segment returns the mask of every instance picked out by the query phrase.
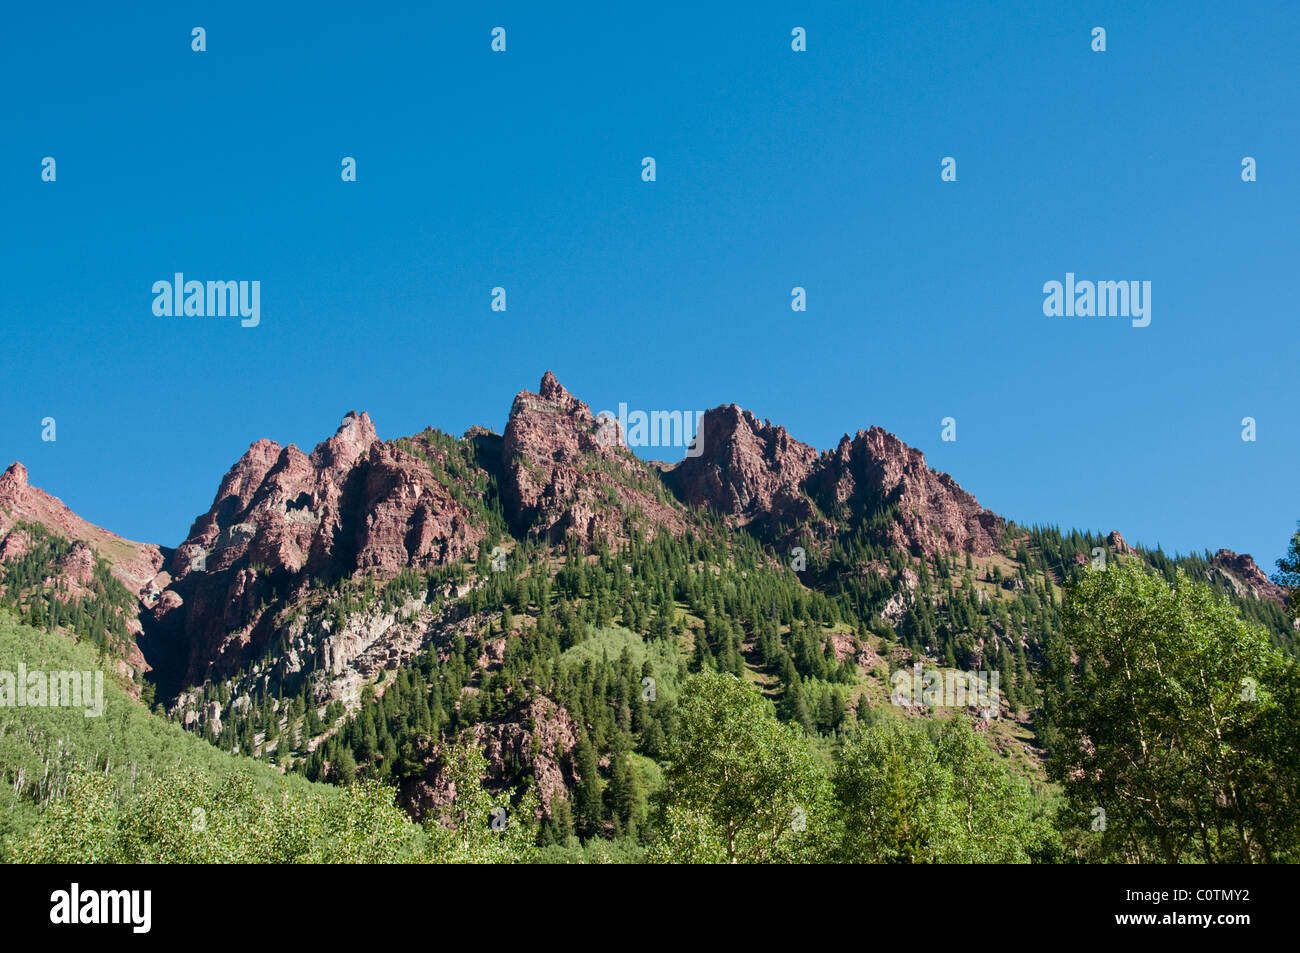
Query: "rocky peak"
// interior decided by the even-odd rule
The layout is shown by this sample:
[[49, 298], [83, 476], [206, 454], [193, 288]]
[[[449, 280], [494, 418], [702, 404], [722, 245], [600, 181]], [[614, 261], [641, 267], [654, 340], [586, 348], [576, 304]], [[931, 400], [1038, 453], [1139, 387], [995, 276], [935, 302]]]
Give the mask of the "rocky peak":
[[[37, 524], [53, 535], [72, 542], [64, 556], [49, 560], [43, 585], [56, 587], [60, 597], [88, 597], [99, 557], [107, 562], [112, 573], [139, 600], [127, 606], [110, 604], [103, 610], [123, 616], [127, 633], [134, 639], [141, 635], [142, 627], [137, 612], [144, 610], [167, 577], [161, 570], [165, 561], [164, 551], [158, 546], [131, 542], [79, 517], [57, 498], [29, 484], [27, 469], [15, 462], [0, 477], [0, 563], [27, 555], [32, 551], [33, 537], [17, 523]], [[132, 643], [122, 647], [117, 663], [119, 672], [130, 680], [149, 667], [138, 646]], [[133, 680], [127, 690], [133, 694], [138, 690]]]
[[717, 509], [738, 524], [747, 524], [755, 520], [790, 523], [811, 518], [813, 510], [800, 491], [819, 459], [816, 450], [790, 437], [785, 429], [757, 419], [753, 414], [733, 404], [706, 411], [700, 425], [699, 456], [690, 456], [665, 471], [668, 482], [685, 503]]
[[666, 471], [666, 479], [685, 503], [715, 508], [736, 524], [781, 530], [781, 536], [793, 538], [806, 531], [817, 537], [837, 531], [818, 511], [841, 521], [841, 527], [869, 520], [891, 508], [894, 514], [881, 542], [929, 554], [961, 550], [984, 556], [998, 550], [1003, 523], [947, 475], [929, 468], [922, 452], [879, 427], [844, 436], [835, 450], [821, 453], [791, 437], [784, 429], [732, 405], [707, 411], [702, 424], [703, 444], [701, 456], [687, 459]]
[[843, 514], [855, 521], [869, 519], [892, 508], [893, 516], [884, 534], [886, 543], [906, 550], [925, 553], [970, 552], [976, 555], [988, 555], [998, 551], [1004, 520], [980, 506], [977, 500], [945, 473], [929, 468], [923, 453], [882, 428], [874, 426], [851, 439], [845, 434], [835, 451], [825, 455], [809, 484], [814, 496], [826, 509]]
[[[267, 439], [256, 440], [233, 466], [229, 469], [220, 482], [213, 505], [208, 514], [221, 513], [232, 515], [243, 511], [248, 507], [267, 474], [279, 459], [284, 449], [279, 444]], [[201, 519], [191, 528], [190, 536], [202, 535]]]
[[[28, 470], [20, 463], [14, 462], [0, 476], [0, 538], [7, 534], [16, 522], [38, 523], [55, 535], [82, 544], [109, 562], [113, 572], [133, 594], [142, 595], [153, 588], [153, 581], [164, 563], [163, 549], [155, 545], [136, 543], [118, 536], [79, 517], [59, 499], [29, 484]], [[86, 553], [78, 556], [84, 560]]]
[[548, 370], [536, 393], [521, 391], [514, 400], [502, 443], [502, 499], [508, 520], [520, 533], [529, 533], [557, 543], [572, 535], [589, 545], [599, 538], [611, 543], [626, 534], [623, 525], [630, 511], [639, 509], [651, 533], [666, 525], [678, 530], [684, 525], [680, 511], [655, 491], [653, 471], [622, 445], [621, 435], [611, 436], [608, 422], [598, 426], [588, 405], [576, 398]]
[[543, 399], [558, 403], [566, 403], [573, 399], [573, 395], [564, 388], [552, 371], [547, 370], [544, 374], [540, 383], [538, 394]]
[[311, 455], [312, 464], [319, 468], [327, 467], [340, 471], [350, 469], [379, 441], [373, 424], [368, 414], [364, 412], [358, 416], [355, 411], [349, 411], [333, 436], [317, 446]]
[[887, 493], [910, 481], [921, 480], [931, 472], [921, 451], [906, 444], [895, 435], [877, 426], [873, 426], [867, 431], [858, 431], [851, 442], [846, 435], [842, 438], [834, 457], [845, 462], [856, 460], [866, 467], [872, 483]]
[[1281, 605], [1286, 602], [1286, 590], [1272, 582], [1257, 565], [1250, 554], [1239, 554], [1227, 549], [1219, 549], [1210, 562], [1212, 574], [1216, 570], [1224, 577], [1239, 595], [1246, 591], [1258, 599], [1271, 601]]
[[1133, 552], [1132, 548], [1128, 545], [1122, 535], [1117, 531], [1112, 531], [1106, 538], [1106, 543], [1109, 550], [1114, 553], [1121, 554], [1128, 554]]
[[189, 659], [182, 664], [186, 683], [201, 678], [218, 659], [218, 669], [235, 669], [271, 622], [258, 609], [301, 590], [315, 579], [328, 583], [359, 573], [391, 575], [406, 567], [425, 568], [459, 559], [476, 548], [485, 531], [468, 507], [434, 473], [426, 455], [380, 442], [368, 413], [348, 412], [334, 434], [306, 455], [293, 444], [283, 447], [271, 440], [257, 440], [227, 473], [208, 512], [198, 518], [172, 561], [174, 585], [155, 611], [157, 623], [189, 648]]
[[24, 465], [15, 461], [0, 476], [0, 500], [8, 498], [15, 498], [28, 484], [28, 472]]
[[[4, 536], [12, 527], [12, 520], [6, 513], [6, 509], [13, 508], [20, 503], [27, 484], [27, 470], [21, 463], [13, 462], [0, 477], [0, 537]], [[14, 546], [18, 545], [15, 541]]]
[[575, 422], [582, 424], [589, 423], [594, 419], [588, 406], [573, 395], [561, 384], [552, 372], [547, 371], [542, 379], [537, 393], [521, 391], [516, 395], [511, 411], [510, 417], [512, 421], [518, 416], [534, 412], [550, 413], [573, 418]]

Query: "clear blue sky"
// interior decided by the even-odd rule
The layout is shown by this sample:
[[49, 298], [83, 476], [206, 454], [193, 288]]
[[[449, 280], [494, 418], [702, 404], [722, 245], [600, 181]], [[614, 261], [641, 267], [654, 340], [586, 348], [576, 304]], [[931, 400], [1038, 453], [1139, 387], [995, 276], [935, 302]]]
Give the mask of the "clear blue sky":
[[[943, 3], [642, 4], [271, 4], [12, 5], [0, 41], [4, 341], [0, 465], [22, 459], [33, 480], [92, 521], [132, 538], [176, 545], [247, 444], [262, 436], [310, 449], [351, 409], [368, 410], [386, 440], [424, 428], [504, 427], [512, 396], [549, 370], [594, 408], [702, 408], [735, 401], [821, 449], [875, 423], [901, 435], [995, 510], [1014, 520], [1109, 530], [1173, 552], [1232, 547], [1271, 569], [1300, 517], [1295, 283], [1300, 272], [1300, 6], [1291, 0], [1253, 3], [991, 3]], [[1153, 323], [1141, 330], [1122, 319], [1045, 318], [1041, 285], [1070, 271], [1082, 278], [1151, 280]], [[179, 270], [191, 278], [261, 280], [261, 326], [244, 330], [234, 318], [155, 318], [151, 285]], [[358, 159], [358, 182], [340, 182], [341, 157]], [[958, 159], [958, 182], [940, 182], [941, 157]], [[807, 287], [808, 312], [790, 311], [792, 286]], [[507, 287], [508, 312], [490, 311], [490, 289]], [[492, 27], [507, 28], [507, 53], [490, 52]], [[206, 27], [208, 52], [191, 52], [191, 27]], [[1240, 181], [1245, 155], [1257, 157], [1259, 182]], [[790, 51], [792, 27], [807, 28], [808, 52]], [[57, 182], [40, 181], [41, 157], [56, 157]], [[1241, 441], [1242, 417], [1258, 419], [1258, 442]], [[658, 181], [642, 183], [640, 159], [656, 157]], [[958, 419], [958, 441], [940, 442], [944, 416]], [[1107, 28], [1107, 52], [1090, 50], [1092, 27]], [[44, 416], [57, 418], [57, 442], [40, 441]]]

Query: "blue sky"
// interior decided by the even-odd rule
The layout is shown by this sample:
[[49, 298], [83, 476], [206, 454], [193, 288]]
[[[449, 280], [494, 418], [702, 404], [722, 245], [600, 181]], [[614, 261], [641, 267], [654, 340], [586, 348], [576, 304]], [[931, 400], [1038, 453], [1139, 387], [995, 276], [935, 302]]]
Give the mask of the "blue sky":
[[[549, 370], [594, 408], [702, 408], [735, 401], [821, 449], [873, 423], [895, 432], [1008, 519], [1107, 530], [1175, 552], [1232, 547], [1271, 569], [1300, 517], [1296, 313], [1300, 10], [1296, 4], [1120, 3], [846, 3], [751, 3], [724, 13], [704, 4], [536, 5], [158, 3], [134, 8], [15, 6], [0, 40], [5, 345], [0, 467], [15, 459], [84, 517], [129, 537], [176, 545], [245, 447], [262, 436], [310, 449], [351, 409], [368, 410], [386, 440], [433, 425], [457, 433], [476, 423], [503, 429], [512, 397]], [[237, 318], [154, 317], [151, 284], [179, 270], [191, 278], [260, 280], [261, 326], [242, 329]], [[1138, 329], [1122, 318], [1045, 318], [1042, 285], [1069, 272], [1083, 279], [1152, 281], [1152, 325]], [[357, 158], [358, 182], [340, 181], [341, 157]], [[958, 181], [940, 182], [941, 157], [957, 158]], [[1242, 156], [1258, 159], [1258, 182], [1241, 182]], [[790, 311], [794, 285], [807, 288], [808, 312]], [[641, 182], [641, 157], [656, 157], [657, 182]], [[507, 288], [508, 311], [490, 311], [490, 290]], [[207, 52], [191, 52], [191, 27], [207, 29]], [[41, 442], [41, 418], [57, 418], [57, 442]], [[792, 27], [807, 29], [808, 52], [790, 50]], [[492, 27], [506, 27], [507, 52], [490, 51]], [[1107, 52], [1090, 50], [1092, 27], [1107, 29]], [[1257, 418], [1258, 441], [1241, 440], [1242, 417]], [[42, 157], [57, 159], [57, 181], [41, 182]], [[940, 441], [945, 416], [957, 418], [957, 441]]]

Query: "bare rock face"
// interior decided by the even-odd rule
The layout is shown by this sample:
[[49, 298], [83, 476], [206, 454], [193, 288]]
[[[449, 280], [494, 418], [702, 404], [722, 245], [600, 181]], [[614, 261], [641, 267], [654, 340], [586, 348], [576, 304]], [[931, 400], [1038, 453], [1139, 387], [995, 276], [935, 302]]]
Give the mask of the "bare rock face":
[[346, 415], [336, 433], [307, 455], [291, 444], [286, 448], [268, 440], [257, 440], [223, 478], [210, 510], [194, 522], [187, 540], [178, 547], [171, 564], [171, 597], [157, 602], [154, 615], [172, 643], [187, 647], [184, 684], [237, 668], [261, 636], [259, 607], [301, 591], [310, 581], [330, 582], [357, 574], [392, 575], [407, 567], [426, 568], [457, 560], [476, 550], [485, 530], [434, 472], [427, 458], [380, 441], [367, 413]]
[[31, 544], [31, 537], [24, 529], [9, 530], [0, 543], [0, 564], [20, 559], [29, 552]]
[[1106, 537], [1106, 544], [1109, 550], [1114, 553], [1123, 555], [1132, 553], [1133, 551], [1118, 531], [1113, 531]]
[[[527, 699], [501, 722], [480, 722], [473, 727], [475, 740], [487, 759], [487, 774], [483, 780], [493, 789], [510, 789], [520, 780], [511, 773], [521, 771], [536, 778], [538, 794], [543, 810], [549, 814], [555, 799], [567, 797], [565, 764], [572, 770], [573, 751], [577, 741], [575, 726], [568, 711], [544, 696]], [[399, 804], [418, 821], [436, 816], [454, 800], [456, 791], [438, 759], [443, 746], [428, 739], [417, 743], [416, 755], [425, 765], [423, 774], [407, 781], [399, 792]]]
[[177, 582], [196, 572], [220, 572], [243, 560], [296, 573], [303, 569], [322, 571], [329, 565], [337, 536], [342, 529], [346, 502], [343, 497], [358, 460], [378, 441], [368, 415], [349, 414], [333, 437], [318, 446], [309, 457], [293, 445], [283, 448], [269, 440], [257, 440], [224, 477], [210, 510], [195, 522], [185, 542], [178, 547], [170, 569]]
[[[441, 604], [448, 591], [443, 589], [433, 598], [429, 592], [408, 596], [403, 603], [393, 606], [379, 602], [340, 618], [334, 616], [331, 601], [312, 599], [297, 604], [288, 621], [281, 621], [276, 630], [281, 650], [271, 657], [257, 661], [229, 683], [229, 701], [224, 704], [206, 702], [201, 687], [183, 689], [170, 707], [171, 714], [190, 723], [212, 723], [216, 732], [229, 712], [247, 705], [254, 695], [275, 696], [288, 681], [305, 674], [318, 709], [336, 700], [355, 713], [366, 685], [376, 684], [376, 679], [409, 663], [437, 639], [447, 643], [458, 633], [477, 632], [477, 619], [468, 622], [462, 606]], [[246, 640], [242, 630], [222, 644], [225, 651], [237, 654]], [[378, 683], [376, 692], [382, 695], [391, 681]], [[308, 751], [314, 749], [323, 735], [307, 742]], [[218, 658], [212, 671], [220, 669], [223, 659]]]
[[588, 546], [600, 539], [611, 544], [628, 535], [624, 523], [633, 513], [649, 535], [664, 529], [679, 533], [686, 525], [682, 509], [664, 492], [655, 472], [624, 447], [620, 440], [598, 435], [598, 426], [588, 406], [568, 392], [548, 370], [536, 394], [521, 390], [513, 403], [502, 446], [502, 496], [507, 518], [518, 530], [557, 544], [572, 535]]
[[927, 554], [968, 552], [981, 557], [997, 552], [1005, 523], [1000, 517], [980, 506], [976, 498], [961, 488], [948, 474], [929, 469], [922, 452], [911, 447], [878, 426], [859, 433], [851, 440], [845, 435], [836, 450], [827, 456], [812, 482], [820, 499], [828, 499], [861, 517], [892, 507], [894, 514], [885, 536], [892, 546]]
[[516, 781], [509, 776], [508, 765], [526, 765], [529, 773], [536, 779], [539, 798], [543, 809], [549, 814], [553, 799], [567, 797], [566, 779], [563, 764], [556, 756], [570, 762], [577, 739], [574, 724], [567, 710], [558, 706], [549, 698], [542, 696], [530, 699], [503, 723], [482, 722], [475, 726], [476, 738], [488, 761], [488, 779], [505, 787]]
[[734, 404], [707, 410], [701, 423], [700, 454], [665, 470], [665, 479], [686, 504], [712, 508], [724, 514], [735, 526], [756, 523], [765, 528], [808, 524], [815, 519], [815, 509], [802, 489], [817, 465], [818, 451], [790, 437], [785, 428], [760, 420]]
[[1271, 581], [1257, 565], [1249, 554], [1239, 554], [1227, 549], [1219, 549], [1211, 561], [1211, 571], [1227, 581], [1238, 595], [1249, 594], [1257, 599], [1270, 601], [1282, 606], [1286, 603], [1287, 591]]
[[79, 540], [74, 542], [71, 549], [59, 562], [59, 568], [68, 579], [80, 586], [87, 586], [92, 580], [96, 563], [94, 552], [89, 545]]
[[855, 524], [893, 510], [882, 542], [918, 553], [968, 552], [986, 556], [998, 550], [1005, 521], [983, 507], [946, 474], [929, 469], [922, 453], [877, 426], [842, 439], [835, 451], [822, 454], [790, 437], [786, 431], [732, 405], [705, 413], [703, 453], [667, 470], [665, 479], [685, 502], [718, 510], [735, 525], [751, 525], [787, 539], [806, 531], [823, 538], [835, 531], [820, 513]]
[[449, 488], [434, 479], [431, 469], [424, 462], [388, 445], [377, 444], [370, 450], [360, 488], [360, 511], [353, 521], [356, 527], [356, 570], [388, 575], [408, 566], [424, 568], [457, 560], [475, 548], [484, 535], [467, 509], [456, 501]]

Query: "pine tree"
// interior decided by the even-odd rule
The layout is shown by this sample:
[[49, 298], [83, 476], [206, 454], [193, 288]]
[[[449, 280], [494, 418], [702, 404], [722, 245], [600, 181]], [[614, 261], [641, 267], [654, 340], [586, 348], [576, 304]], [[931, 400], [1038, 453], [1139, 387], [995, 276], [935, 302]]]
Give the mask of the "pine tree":
[[1291, 539], [1287, 554], [1276, 561], [1277, 569], [1271, 580], [1278, 585], [1286, 587], [1292, 590], [1288, 598], [1288, 608], [1292, 617], [1300, 621], [1300, 527]]
[[579, 778], [574, 797], [574, 817], [576, 831], [580, 837], [587, 838], [595, 836], [601, 831], [604, 811], [601, 794], [601, 784], [597, 754], [591, 743], [584, 737], [578, 741], [575, 752], [575, 766]]
[[346, 784], [351, 783], [355, 777], [357, 768], [356, 762], [350, 749], [343, 747], [339, 752], [334, 767], [339, 783]]

